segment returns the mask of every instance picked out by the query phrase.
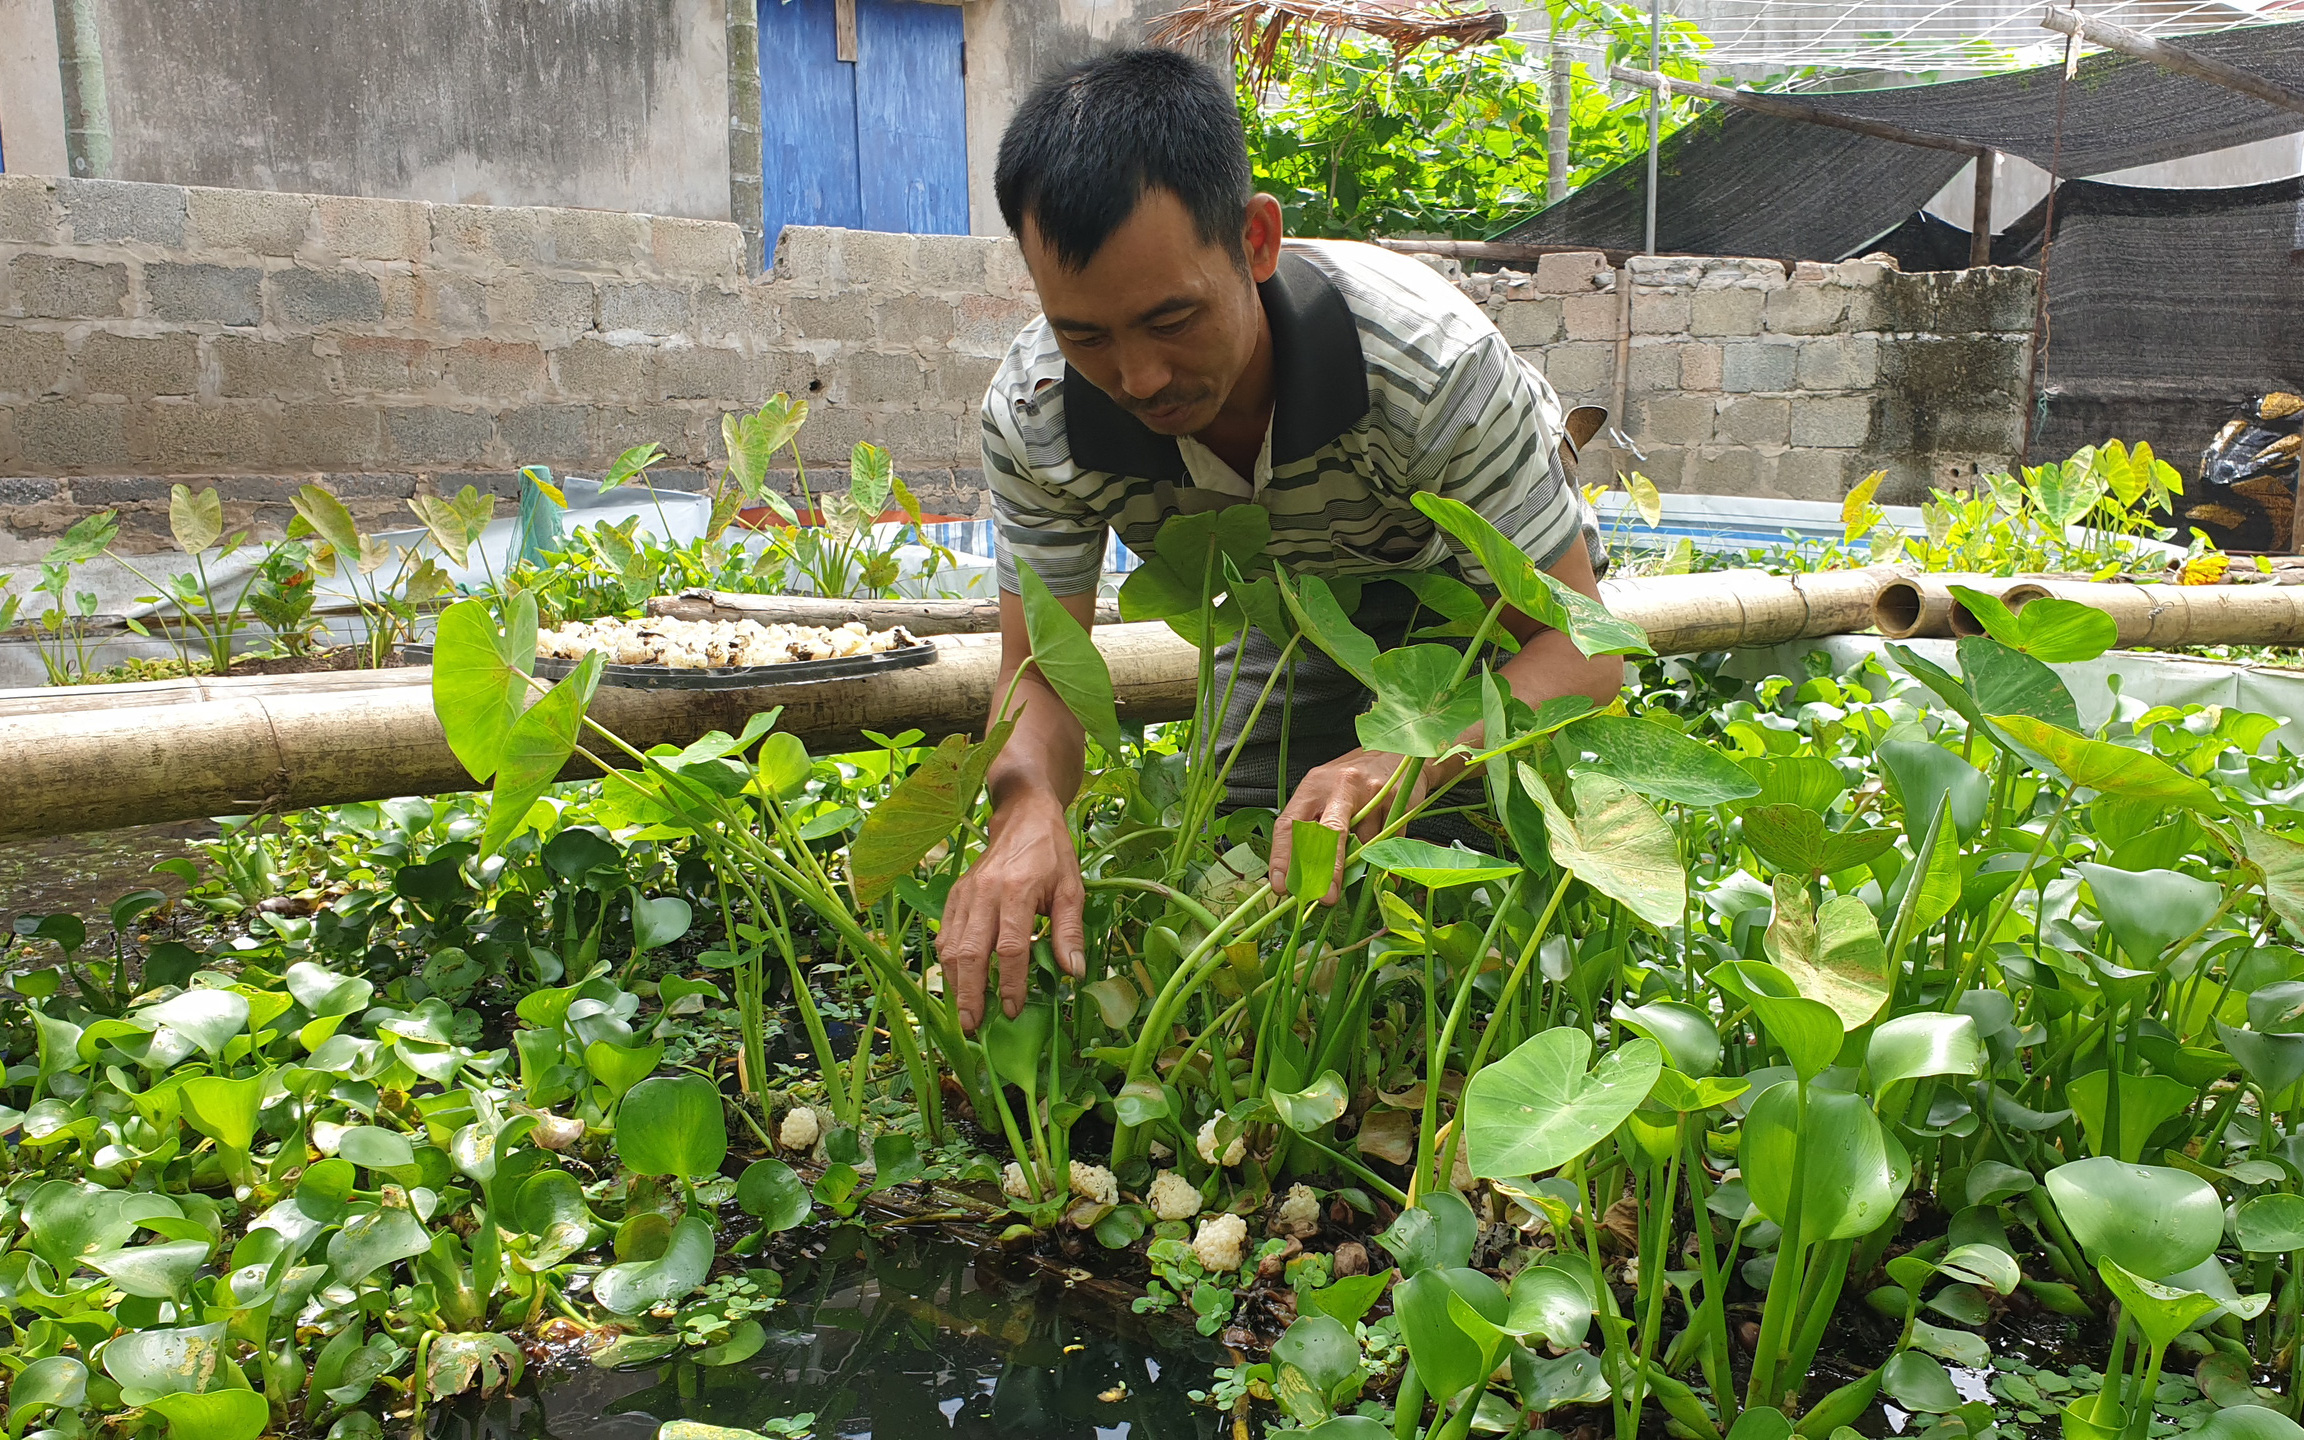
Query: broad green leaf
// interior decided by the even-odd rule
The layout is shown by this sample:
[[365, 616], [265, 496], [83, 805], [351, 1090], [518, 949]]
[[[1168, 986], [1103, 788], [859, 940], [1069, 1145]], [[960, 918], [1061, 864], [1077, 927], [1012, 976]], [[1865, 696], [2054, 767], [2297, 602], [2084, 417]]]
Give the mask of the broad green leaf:
[[507, 600], [507, 627], [499, 629], [486, 602], [476, 599], [458, 601], [441, 613], [434, 644], [433, 695], [435, 711], [451, 748], [475, 781], [488, 781], [501, 763], [506, 737], [518, 719], [534, 666], [538, 620], [534, 594], [524, 591]]
[[2189, 1269], [2213, 1253], [2224, 1232], [2223, 1206], [2213, 1186], [2184, 1170], [2130, 1163], [2101, 1155], [2065, 1164], [2046, 1172], [2045, 1186], [2058, 1212], [2091, 1262], [2111, 1259], [2139, 1276], [2162, 1277]]
[[[870, 810], [849, 849], [849, 871], [860, 902], [869, 907], [892, 888], [896, 880], [912, 873], [922, 858], [935, 846], [948, 840], [974, 803], [974, 793], [962, 795], [962, 770], [970, 749], [967, 736], [954, 733], [919, 763], [887, 798]], [[1002, 735], [1013, 728], [1011, 722], [1003, 722]]]
[[745, 1212], [761, 1219], [764, 1231], [777, 1233], [794, 1228], [806, 1221], [812, 1211], [812, 1203], [804, 1183], [788, 1164], [774, 1159], [761, 1159], [748, 1166], [738, 1181], [736, 1199]]
[[1028, 564], [1019, 566], [1019, 583], [1034, 665], [1041, 676], [1080, 721], [1089, 736], [1110, 756], [1120, 756], [1121, 742], [1112, 683], [1106, 663], [1086, 630], [1070, 615]]
[[1347, 1108], [1349, 1093], [1341, 1076], [1334, 1069], [1323, 1073], [1313, 1085], [1297, 1092], [1284, 1092], [1274, 1089], [1267, 1096], [1282, 1124], [1299, 1133], [1315, 1132], [1341, 1117]]
[[138, 1329], [116, 1336], [103, 1348], [102, 1367], [120, 1386], [123, 1400], [132, 1405], [146, 1406], [159, 1397], [177, 1394], [196, 1394], [210, 1389], [230, 1374], [223, 1321], [192, 1327]]
[[1866, 1064], [1873, 1090], [1876, 1094], [1894, 1082], [1933, 1076], [1977, 1074], [1984, 1063], [1984, 1049], [1973, 1017], [1962, 1013], [1916, 1012], [1887, 1019], [1875, 1029], [1867, 1045]]
[[2169, 948], [2203, 929], [2216, 914], [2224, 898], [2222, 886], [2166, 869], [2131, 871], [2080, 861], [2077, 867], [2089, 884], [2097, 912], [2135, 968], [2158, 971], [2174, 958]]
[[1480, 632], [1485, 624], [1489, 640], [1516, 654], [1519, 645], [1501, 623], [1486, 624], [1491, 603], [1457, 578], [1436, 570], [1409, 572], [1388, 577], [1411, 591], [1422, 606], [1444, 617], [1443, 623], [1421, 626], [1410, 634], [1415, 639], [1470, 639]]
[[1751, 1083], [1742, 1077], [1710, 1076], [1694, 1080], [1677, 1070], [1668, 1067], [1661, 1072], [1649, 1098], [1654, 1105], [1679, 1114], [1693, 1114], [1722, 1107], [1749, 1091]]
[[1479, 1221], [1463, 1198], [1451, 1190], [1426, 1193], [1417, 1203], [1403, 1210], [1390, 1227], [1377, 1237], [1379, 1242], [1399, 1263], [1403, 1276], [1467, 1265], [1477, 1241]]
[[2275, 1410], [2257, 1404], [2243, 1404], [2219, 1409], [2189, 1435], [2200, 1440], [2297, 1440], [2304, 1435], [2304, 1426]]
[[1612, 1390], [1600, 1358], [1587, 1350], [1577, 1350], [1556, 1358], [1531, 1357], [1526, 1366], [1526, 1378], [1519, 1391], [1522, 1404], [1546, 1412], [1570, 1406], [1599, 1404], [1609, 1400]]
[[2080, 1122], [2093, 1152], [2122, 1160], [2139, 1160], [2150, 1135], [2163, 1124], [2188, 1110], [2198, 1095], [2195, 1089], [2167, 1075], [2142, 1076], [2123, 1074], [2120, 1081], [2120, 1134], [2115, 1138], [2106, 1133], [2108, 1080], [2110, 1072], [2100, 1069], [2071, 1077], [2066, 1084], [2066, 1098]]
[[2154, 1350], [2159, 1351], [2201, 1319], [2223, 1308], [2217, 1297], [2199, 1291], [2170, 1287], [2134, 1274], [2107, 1257], [2098, 1262], [2098, 1272], [2122, 1308], [2122, 1314], [2136, 1324]]
[[609, 1103], [614, 1103], [654, 1072], [664, 1053], [664, 1045], [660, 1042], [642, 1047], [619, 1046], [606, 1040], [594, 1040], [585, 1045], [583, 1057], [587, 1071], [609, 1092]]
[[2246, 860], [2262, 877], [2263, 886], [2274, 913], [2299, 932], [2304, 932], [2304, 843], [2242, 820], [2235, 821]]
[[1434, 758], [1446, 753], [1482, 717], [1478, 682], [1469, 676], [1459, 682], [1454, 679], [1462, 657], [1450, 646], [1434, 644], [1401, 647], [1377, 654], [1372, 666], [1376, 695], [1374, 706], [1356, 719], [1357, 736], [1368, 749], [1403, 756]]
[[1299, 1293], [1302, 1312], [1328, 1315], [1349, 1326], [1358, 1323], [1382, 1296], [1391, 1283], [1394, 1272], [1388, 1269], [1382, 1272], [1340, 1278], [1325, 1287]]
[[1805, 1126], [1800, 1122], [1801, 1085], [1780, 1083], [1765, 1090], [1753, 1102], [1745, 1120], [1739, 1158], [1750, 1199], [1765, 1216], [1781, 1225], [1789, 1223], [1789, 1206], [1796, 1180], [1801, 1187], [1800, 1242], [1805, 1244], [1866, 1236], [1891, 1218], [1910, 1181], [1910, 1161], [1882, 1128], [1863, 1096], [1808, 1085]]
[[633, 955], [660, 948], [679, 939], [687, 933], [693, 920], [692, 908], [686, 900], [676, 896], [641, 898], [632, 905]]
[[249, 1389], [232, 1388], [199, 1393], [174, 1393], [155, 1398], [144, 1407], [167, 1420], [169, 1440], [258, 1440], [271, 1420], [266, 1398]]
[[2215, 797], [2207, 784], [2172, 767], [2154, 755], [2083, 736], [2028, 715], [1994, 714], [1987, 716], [1993, 729], [2044, 758], [2071, 783], [2108, 794], [2208, 811], [2216, 809]]
[[2118, 643], [2118, 626], [2111, 616], [2091, 606], [2057, 597], [2041, 597], [2027, 602], [2016, 615], [2018, 639], [2009, 643], [2048, 664], [2075, 663], [2096, 659]]
[[1793, 756], [1789, 757], [1746, 757], [1737, 762], [1760, 788], [1747, 805], [1737, 807], [1741, 811], [1760, 806], [1786, 805], [1821, 813], [1829, 809], [1850, 784], [1848, 777], [1831, 761], [1821, 756]]
[[1522, 551], [1483, 517], [1461, 502], [1428, 493], [1417, 493], [1413, 502], [1475, 557], [1501, 595], [1528, 618], [1566, 634], [1584, 655], [1654, 654], [1644, 631], [1636, 624], [1611, 614], [1604, 606], [1536, 568]]
[[1291, 1366], [1303, 1373], [1323, 1395], [1332, 1392], [1339, 1383], [1360, 1375], [1360, 1346], [1351, 1329], [1336, 1319], [1324, 1314], [1300, 1315], [1271, 1347], [1270, 1356], [1275, 1365]]
[[676, 1177], [689, 1182], [717, 1173], [728, 1147], [722, 1099], [716, 1086], [698, 1075], [685, 1075], [657, 1076], [640, 1082], [624, 1098], [619, 1112], [615, 1141], [618, 1156], [627, 1170], [641, 1174]]
[[1509, 1317], [1509, 1301], [1496, 1282], [1478, 1271], [1458, 1267], [1425, 1270], [1396, 1285], [1393, 1293], [1396, 1316], [1413, 1361], [1430, 1394], [1444, 1404], [1481, 1381], [1494, 1366], [1494, 1352], [1457, 1320], [1451, 1301], [1467, 1305], [1492, 1331]]
[[1743, 840], [1771, 866], [1804, 879], [1821, 874], [1832, 874], [1867, 863], [1893, 845], [1894, 833], [1883, 827], [1856, 827], [1840, 831], [1829, 830], [1820, 812], [1796, 805], [1778, 803], [1746, 806], [1741, 811]]
[[604, 1270], [593, 1281], [593, 1298], [613, 1314], [636, 1315], [658, 1304], [681, 1299], [702, 1284], [709, 1275], [715, 1251], [712, 1222], [693, 1212], [677, 1222], [665, 1251], [654, 1260], [619, 1263]]
[[362, 539], [354, 517], [338, 498], [318, 484], [306, 484], [292, 498], [292, 505], [297, 514], [335, 551], [343, 563], [356, 563], [362, 555]]
[[1842, 1016], [1822, 1000], [1804, 997], [1791, 977], [1773, 965], [1756, 961], [1731, 961], [1715, 967], [1710, 978], [1714, 984], [1746, 1001], [1771, 1041], [1783, 1050], [1799, 1078], [1811, 1081], [1834, 1063], [1843, 1047], [1845, 1032]]
[[[1486, 855], [1398, 835], [1372, 843], [1358, 851], [1359, 857], [1370, 865], [1411, 883], [1436, 889], [1503, 880], [1521, 872], [1519, 866]], [[1326, 893], [1324, 882], [1318, 894]]]
[[[481, 493], [475, 486], [467, 485], [452, 497], [414, 495], [408, 502], [436, 546], [454, 564], [461, 567], [468, 565], [470, 545], [480, 538], [493, 518], [497, 498]], [[611, 488], [610, 482], [604, 480], [602, 489]]]
[[1316, 821], [1294, 820], [1290, 826], [1290, 852], [1286, 887], [1291, 897], [1300, 901], [1315, 901], [1326, 895], [1335, 881], [1337, 854], [1342, 842], [1341, 833]]
[[1537, 773], [1524, 762], [1516, 767], [1524, 791], [1544, 813], [1548, 848], [1555, 863], [1659, 929], [1682, 922], [1686, 905], [1686, 873], [1681, 861], [1677, 834], [1649, 802], [1629, 787], [1608, 776], [1589, 772], [1570, 776], [1570, 794], [1577, 813], [1567, 815]]
[[1789, 874], [1780, 874], [1774, 879], [1775, 913], [1763, 941], [1770, 960], [1792, 980], [1801, 996], [1824, 1003], [1841, 1018], [1845, 1030], [1854, 1031], [1869, 1023], [1886, 1006], [1893, 990], [1893, 971], [1874, 918], [1863, 901], [1853, 896], [1834, 896], [1813, 909], [1806, 884]]
[[416, 1161], [412, 1146], [405, 1135], [382, 1127], [367, 1125], [350, 1127], [339, 1139], [336, 1151], [337, 1156], [353, 1164], [370, 1168], [393, 1169], [414, 1165]]
[[137, 1018], [175, 1031], [190, 1039], [213, 1059], [221, 1056], [225, 1046], [247, 1028], [252, 1013], [248, 999], [231, 991], [212, 988], [191, 989], [140, 1011]]
[[19, 1422], [51, 1409], [76, 1410], [85, 1401], [89, 1374], [87, 1367], [82, 1361], [66, 1355], [53, 1355], [31, 1362], [15, 1375], [7, 1388], [11, 1419]]
[[218, 542], [224, 532], [220, 492], [213, 488], [195, 493], [183, 484], [174, 484], [170, 489], [169, 521], [172, 535], [180, 549], [191, 555], [199, 554]]
[[1199, 633], [1203, 594], [1213, 601], [1227, 594], [1226, 560], [1243, 571], [1263, 556], [1270, 538], [1269, 514], [1262, 506], [1243, 504], [1216, 511], [1174, 515], [1162, 524], [1150, 553], [1122, 584], [1118, 600], [1124, 621], [1166, 620], [1181, 637], [1197, 646], [1225, 643], [1237, 632], [1236, 605], [1224, 606], [1208, 636]]
[[266, 1083], [271, 1072], [234, 1079], [206, 1075], [188, 1080], [178, 1090], [184, 1101], [186, 1123], [228, 1149], [245, 1153], [254, 1139]]
[[2255, 1197], [2238, 1207], [2231, 1229], [2244, 1251], [2254, 1254], [2286, 1253], [2304, 1248], [2304, 1197], [2290, 1192], [2278, 1192]]
[[520, 829], [533, 805], [556, 780], [572, 756], [604, 664], [601, 652], [591, 651], [572, 672], [510, 726], [503, 741], [481, 854], [492, 857]]
[[1004, 1082], [1019, 1086], [1029, 1098], [1036, 1096], [1055, 1022], [1052, 1002], [1043, 1000], [1025, 1004], [1013, 1018], [1007, 1016], [1003, 1007], [994, 1007], [984, 1018], [980, 1039], [987, 1059], [995, 1075]]
[[1750, 773], [1714, 747], [1692, 739], [1665, 725], [1626, 716], [1594, 715], [1570, 723], [1560, 733], [1560, 745], [1570, 756], [1580, 751], [1591, 758], [1568, 764], [1603, 773], [1648, 796], [1693, 806], [1711, 806], [1746, 799], [1759, 793], [1760, 786]]
[[1882, 1369], [1881, 1389], [1902, 1408], [1924, 1414], [1947, 1414], [1959, 1408], [1963, 1401], [1941, 1361], [1906, 1349], [1892, 1356]]
[[214, 1248], [205, 1241], [177, 1240], [106, 1251], [87, 1256], [84, 1262], [103, 1274], [127, 1295], [160, 1300], [179, 1300]]
[[1582, 1030], [1563, 1027], [1540, 1032], [1476, 1074], [1464, 1094], [1465, 1147], [1472, 1173], [1483, 1178], [1514, 1178], [1551, 1172], [1586, 1152], [1613, 1133], [1650, 1092], [1663, 1066], [1662, 1051], [1653, 1040], [1635, 1039], [1610, 1051], [1589, 1069], [1593, 1042]]
[[1906, 835], [1916, 848], [1940, 802], [1949, 797], [1953, 829], [1961, 841], [1971, 840], [1982, 821], [1989, 799], [1990, 783], [1984, 773], [1947, 748], [1929, 741], [1884, 740], [1877, 750], [1903, 809]]
[[2059, 534], [2068, 526], [2079, 523], [2106, 493], [2106, 482], [2092, 465], [2050, 464], [2026, 469], [2026, 478], [2032, 482], [2033, 496], [2045, 521]]
[[1372, 639], [1354, 624], [1327, 581], [1317, 576], [1297, 576], [1293, 589], [1285, 577], [1278, 578], [1281, 596], [1303, 633], [1365, 687], [1374, 690], [1377, 686], [1375, 663], [1380, 652]]
[[1722, 1058], [1722, 1043], [1710, 1017], [1696, 1007], [1675, 1001], [1658, 1001], [1635, 1007], [1617, 1003], [1611, 1017], [1658, 1043], [1672, 1069], [1687, 1077], [1700, 1078], [1714, 1074]]
[[1509, 1291], [1510, 1310], [1503, 1328], [1518, 1337], [1535, 1336], [1546, 1341], [1557, 1351], [1583, 1346], [1596, 1308], [1587, 1282], [1567, 1270], [1547, 1265], [1530, 1265], [1513, 1278]]

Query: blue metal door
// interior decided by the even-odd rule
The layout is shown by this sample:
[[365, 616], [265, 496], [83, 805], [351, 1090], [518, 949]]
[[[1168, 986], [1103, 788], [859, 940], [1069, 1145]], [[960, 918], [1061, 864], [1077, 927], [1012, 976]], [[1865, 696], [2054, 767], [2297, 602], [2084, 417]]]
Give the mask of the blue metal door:
[[914, 0], [855, 0], [856, 60], [838, 59], [837, 0], [757, 0], [762, 92], [764, 227], [771, 252], [783, 225], [797, 223], [916, 233], [968, 233], [969, 223], [961, 10], [957, 7]]

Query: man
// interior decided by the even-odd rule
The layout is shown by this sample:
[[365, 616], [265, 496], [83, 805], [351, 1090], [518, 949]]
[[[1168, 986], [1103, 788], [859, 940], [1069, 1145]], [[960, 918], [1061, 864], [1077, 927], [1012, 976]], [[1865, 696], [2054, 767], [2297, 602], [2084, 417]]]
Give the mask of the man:
[[[1003, 216], [1019, 242], [1045, 312], [1017, 337], [983, 404], [985, 471], [993, 498], [1003, 646], [1000, 694], [1029, 652], [1015, 567], [1027, 562], [1081, 624], [1090, 626], [1108, 529], [1142, 552], [1168, 516], [1252, 501], [1271, 513], [1270, 557], [1297, 572], [1378, 577], [1452, 564], [1474, 585], [1487, 579], [1411, 502], [1426, 490], [1468, 503], [1560, 581], [1596, 599], [1595, 530], [1555, 461], [1560, 405], [1541, 374], [1519, 361], [1479, 308], [1425, 265], [1371, 246], [1283, 241], [1280, 203], [1253, 190], [1242, 128], [1228, 81], [1207, 66], [1167, 50], [1119, 51], [1047, 79], [1021, 105], [1002, 139], [995, 182]], [[1064, 970], [1084, 974], [1083, 886], [1064, 811], [1082, 783], [1085, 741], [1078, 721], [1034, 671], [1015, 688], [1016, 728], [988, 777], [993, 810], [988, 846], [948, 897], [938, 948], [965, 1027], [983, 1017], [988, 964], [996, 954], [1003, 1007], [1013, 1017], [1026, 998], [1029, 949], [1042, 916]], [[1274, 885], [1284, 883], [1291, 821], [1316, 820], [1340, 831], [1390, 782], [1402, 758], [1356, 747], [1352, 720], [1370, 697], [1316, 651], [1298, 661], [1288, 750], [1291, 786], [1270, 857]], [[1605, 703], [1621, 688], [1621, 661], [1584, 658], [1564, 636], [1509, 610], [1502, 621], [1523, 647], [1499, 672], [1528, 704], [1573, 693]], [[1277, 702], [1234, 768], [1233, 803], [1277, 802]], [[1355, 621], [1385, 647], [1403, 643], [1414, 601], [1401, 586], [1369, 583]], [[1250, 630], [1224, 741], [1234, 739], [1277, 653]], [[1415, 796], [1453, 785], [1464, 765], [1454, 760], [1425, 765]]]

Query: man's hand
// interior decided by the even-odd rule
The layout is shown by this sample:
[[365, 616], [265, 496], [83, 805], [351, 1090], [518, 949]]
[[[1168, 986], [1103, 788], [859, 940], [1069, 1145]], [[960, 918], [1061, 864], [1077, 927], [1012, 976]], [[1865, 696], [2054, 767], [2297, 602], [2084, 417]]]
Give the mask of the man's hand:
[[953, 887], [947, 900], [937, 950], [965, 1032], [974, 1033], [983, 1019], [989, 957], [998, 955], [999, 988], [1004, 1014], [1014, 1019], [1028, 996], [1030, 949], [1040, 917], [1048, 917], [1057, 961], [1068, 974], [1079, 977], [1085, 974], [1083, 905], [1084, 895], [1077, 855], [1061, 803], [1052, 796], [1021, 797], [996, 812], [987, 849]]
[[[1362, 748], [1354, 750], [1307, 773], [1276, 821], [1268, 880], [1276, 893], [1285, 894], [1292, 849], [1293, 821], [1315, 821], [1343, 835], [1348, 831], [1365, 844], [1383, 829], [1391, 809], [1389, 791], [1404, 761], [1400, 756]], [[1435, 763], [1428, 763], [1422, 770], [1408, 800], [1412, 807], [1433, 790]], [[1322, 903], [1334, 905], [1340, 898], [1345, 846], [1339, 842], [1335, 873]], [[1381, 793], [1387, 797], [1355, 825], [1352, 820]]]

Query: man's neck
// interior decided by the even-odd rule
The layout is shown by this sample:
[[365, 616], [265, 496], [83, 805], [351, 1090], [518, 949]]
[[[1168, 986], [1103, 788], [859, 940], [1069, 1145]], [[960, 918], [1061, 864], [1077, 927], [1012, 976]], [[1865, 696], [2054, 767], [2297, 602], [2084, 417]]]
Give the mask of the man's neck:
[[1271, 422], [1274, 399], [1274, 369], [1271, 331], [1268, 317], [1260, 304], [1257, 311], [1257, 341], [1247, 369], [1242, 373], [1215, 419], [1194, 437], [1241, 476], [1251, 480]]

